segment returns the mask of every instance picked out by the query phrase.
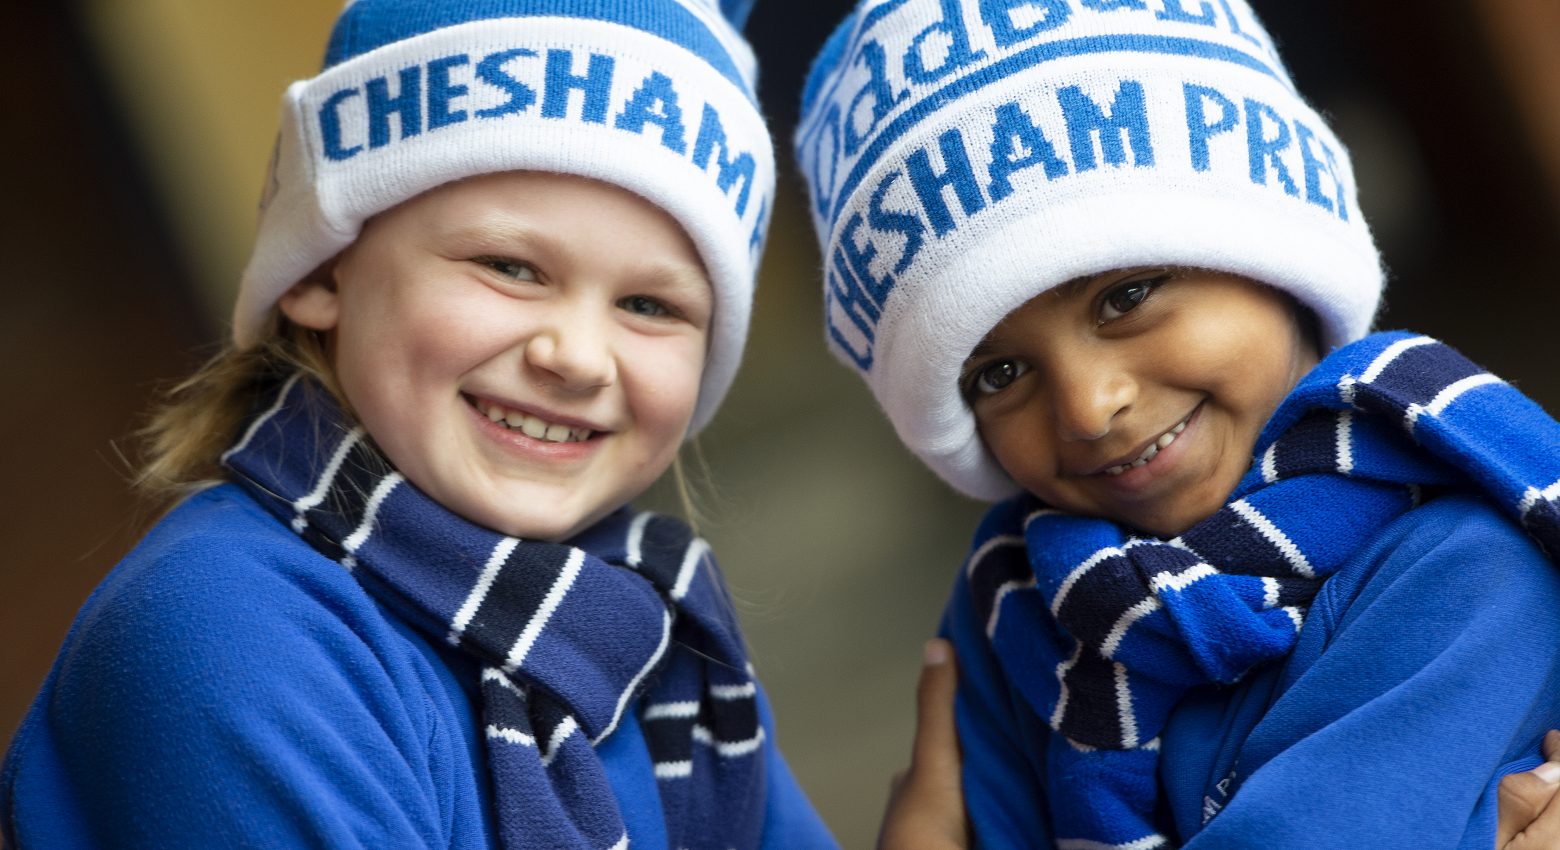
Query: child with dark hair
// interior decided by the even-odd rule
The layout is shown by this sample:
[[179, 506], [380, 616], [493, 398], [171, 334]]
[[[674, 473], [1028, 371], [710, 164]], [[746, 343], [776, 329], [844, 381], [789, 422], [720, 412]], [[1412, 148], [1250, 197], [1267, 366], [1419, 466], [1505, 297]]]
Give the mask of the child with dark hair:
[[835, 352], [864, 377], [908, 447], [961, 492], [997, 502], [982, 523], [943, 622], [961, 663], [958, 722], [965, 796], [978, 845], [1082, 848], [1492, 848], [1500, 777], [1538, 764], [1541, 735], [1560, 721], [1560, 509], [1560, 425], [1518, 391], [1433, 339], [1405, 333], [1368, 334], [1383, 287], [1381, 264], [1357, 202], [1350, 158], [1324, 121], [1297, 93], [1261, 24], [1241, 0], [1096, 0], [1032, 2], [890, 0], [862, 3], [825, 46], [808, 83], [796, 145], [823, 251], [828, 335]]

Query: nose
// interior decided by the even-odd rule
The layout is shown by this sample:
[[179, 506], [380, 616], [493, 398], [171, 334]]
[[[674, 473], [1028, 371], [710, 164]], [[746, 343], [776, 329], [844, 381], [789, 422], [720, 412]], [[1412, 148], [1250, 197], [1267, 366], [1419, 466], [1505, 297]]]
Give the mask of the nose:
[[1058, 369], [1054, 381], [1053, 405], [1059, 437], [1068, 441], [1088, 441], [1101, 439], [1109, 434], [1116, 420], [1129, 409], [1136, 397], [1137, 383], [1128, 369], [1109, 356], [1098, 356], [1098, 352], [1091, 352], [1087, 355], [1071, 358]]
[[609, 329], [605, 327], [605, 320], [591, 315], [588, 309], [577, 308], [570, 310], [559, 310], [539, 327], [524, 344], [524, 360], [537, 381], [571, 392], [585, 392], [610, 385], [616, 379], [616, 362], [613, 356]]

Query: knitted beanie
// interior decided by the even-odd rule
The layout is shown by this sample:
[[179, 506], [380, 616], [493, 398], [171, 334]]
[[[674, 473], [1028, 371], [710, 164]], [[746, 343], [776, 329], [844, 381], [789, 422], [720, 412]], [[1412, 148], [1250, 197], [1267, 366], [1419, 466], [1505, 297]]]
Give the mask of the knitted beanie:
[[1150, 264], [1203, 268], [1241, 275], [1286, 291], [1316, 313], [1328, 348], [1362, 337], [1371, 323], [1384, 284], [1379, 258], [1356, 201], [1353, 174], [1346, 151], [1318, 114], [1299, 97], [1266, 32], [1243, 0], [863, 0], [818, 55], [803, 94], [803, 119], [794, 139], [824, 260], [826, 328], [831, 350], [863, 376], [906, 444], [949, 483], [975, 498], [999, 499], [1018, 489], [981, 444], [973, 415], [958, 390], [963, 360], [1005, 315], [1042, 292], [1082, 276]]
[[235, 344], [250, 347], [280, 294], [355, 240], [366, 218], [442, 184], [475, 175], [516, 170], [560, 172], [602, 180], [634, 192], [668, 212], [685, 230], [701, 256], [714, 292], [715, 308], [708, 355], [692, 428], [706, 424], [733, 380], [747, 333], [754, 281], [772, 202], [774, 167], [770, 138], [755, 98], [755, 59], [739, 31], [752, 0], [349, 0], [334, 28], [320, 75], [291, 85], [284, 96], [279, 141], [262, 207], [255, 249], [242, 279], [234, 316]]

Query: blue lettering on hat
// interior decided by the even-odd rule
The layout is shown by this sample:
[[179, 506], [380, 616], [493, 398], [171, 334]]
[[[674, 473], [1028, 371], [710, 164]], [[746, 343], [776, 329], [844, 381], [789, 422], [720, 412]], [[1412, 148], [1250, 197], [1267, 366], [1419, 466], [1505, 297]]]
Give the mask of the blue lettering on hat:
[[884, 210], [881, 204], [894, 183], [904, 174], [900, 171], [893, 170], [883, 177], [874, 191], [869, 202], [867, 221], [874, 230], [883, 233], [897, 233], [904, 236], [905, 242], [899, 259], [893, 268], [893, 274], [900, 274], [907, 270], [924, 243], [925, 223], [916, 215], [907, 211]]
[[938, 143], [946, 168], [941, 174], [934, 171], [927, 148], [919, 148], [908, 157], [906, 164], [912, 185], [938, 238], [955, 229], [956, 225], [943, 197], [942, 188], [951, 186], [966, 215], [972, 215], [985, 207], [985, 202], [969, 160], [962, 135], [956, 127], [946, 131], [938, 137]]
[[[472, 57], [464, 53], [451, 54], [367, 80], [361, 87], [342, 88], [328, 95], [317, 112], [324, 159], [339, 161], [419, 135], [477, 119], [489, 120], [528, 111], [538, 100], [538, 90], [514, 77], [507, 68], [517, 58], [538, 58], [538, 52], [524, 47], [489, 52], [472, 69]], [[568, 49], [547, 50], [545, 66], [539, 69], [543, 82], [541, 116], [605, 125], [608, 108], [618, 107], [612, 128], [644, 138], [647, 125], [660, 127], [659, 144], [680, 156], [688, 155], [688, 130], [676, 81], [666, 73], [652, 69], [620, 105], [611, 96], [616, 64], [612, 56], [589, 54], [584, 74], [575, 73], [575, 57]], [[734, 196], [734, 210], [744, 223], [759, 165], [750, 151], [734, 147], [715, 108], [704, 102], [691, 163], [705, 173], [713, 172], [713, 182], [727, 197]], [[461, 108], [460, 102], [486, 88], [508, 98], [482, 109]], [[351, 146], [342, 136], [349, 117], [367, 120], [367, 139]], [[761, 248], [769, 198], [763, 197], [749, 242], [751, 250]], [[578, 90], [583, 98], [577, 113], [571, 115], [571, 95]], [[362, 111], [351, 114], [349, 100], [363, 97]], [[392, 119], [398, 121], [399, 133], [393, 132]]]
[[841, 159], [840, 120], [840, 110], [838, 104], [831, 104], [818, 124], [809, 143], [810, 147], [807, 152], [811, 160], [810, 174], [815, 213], [820, 216], [828, 215], [833, 199]]
[[[950, 73], [984, 58], [984, 51], [972, 51], [969, 34], [964, 23], [960, 0], [940, 0], [942, 17], [919, 32], [911, 41], [903, 57], [903, 65], [906, 75], [914, 82], [922, 84], [932, 82]], [[927, 39], [934, 34], [945, 36], [949, 42], [941, 62], [933, 68], [926, 68], [923, 58]]]
[[860, 326], [866, 331], [869, 325], [874, 326], [880, 317], [881, 306], [867, 296], [867, 290], [856, 277], [841, 246], [837, 246], [830, 257], [836, 275], [838, 302], [861, 320]]
[[421, 65], [401, 69], [398, 73], [399, 94], [390, 97], [388, 80], [384, 77], [371, 78], [366, 85], [366, 92], [369, 121], [369, 148], [380, 148], [391, 142], [389, 119], [393, 114], [399, 118], [400, 138], [404, 139], [420, 134], [422, 127]]
[[1140, 82], [1123, 80], [1107, 113], [1077, 86], [1067, 86], [1059, 89], [1057, 95], [1067, 127], [1075, 172], [1081, 172], [1096, 168], [1094, 136], [1098, 133], [1100, 150], [1109, 165], [1122, 165], [1127, 160], [1121, 134], [1126, 132], [1136, 167], [1146, 167], [1154, 165], [1154, 155], [1150, 137], [1144, 90]]
[[1181, 4], [1182, 0], [1163, 0], [1163, 9], [1156, 13], [1156, 18], [1162, 20], [1211, 26], [1216, 23], [1215, 13], [1210, 3], [1203, 0], [1200, 14], [1193, 14], [1187, 11]]
[[[1062, 25], [1070, 18], [1071, 10], [1065, 0], [980, 0], [979, 7], [982, 18], [991, 30], [999, 46], [1009, 47], [1044, 32]], [[1033, 20], [1026, 25], [1018, 25], [1014, 19], [1014, 11], [1025, 10]]]
[[[843, 255], [837, 248], [832, 255], [832, 263], [825, 267], [826, 299], [826, 311], [829, 334], [861, 370], [870, 370], [873, 360], [875, 325], [879, 315], [879, 307], [864, 299], [862, 289], [852, 280]], [[848, 328], [840, 326], [836, 317], [843, 317], [849, 324]]]
[[646, 123], [654, 123], [662, 128], [661, 141], [662, 145], [675, 153], [682, 154], [686, 152], [685, 130], [682, 120], [682, 112], [678, 104], [678, 96], [670, 78], [658, 71], [651, 71], [614, 121], [615, 128], [642, 134]]
[[348, 148], [342, 147], [339, 107], [347, 99], [361, 94], [355, 87], [334, 92], [324, 103], [319, 112], [320, 128], [326, 156], [331, 160], [340, 161], [349, 159], [363, 150], [362, 144]]
[[719, 147], [716, 155], [717, 171], [716, 182], [719, 189], [728, 194], [731, 188], [739, 179], [743, 184], [736, 201], [735, 210], [739, 216], [744, 215], [754, 178], [756, 163], [750, 152], [742, 151], [734, 158], [729, 158], [730, 150], [729, 143], [718, 114], [712, 106], [705, 103], [692, 158], [693, 164], [702, 170], [707, 170], [711, 155]]
[[1105, 12], [1123, 9], [1145, 10], [1146, 6], [1145, 0], [1080, 0], [1083, 6], [1092, 10]]
[[477, 111], [475, 116], [486, 119], [523, 112], [536, 102], [536, 95], [533, 89], [515, 79], [504, 70], [504, 66], [513, 59], [520, 57], [537, 57], [537, 52], [524, 48], [515, 48], [486, 55], [476, 67], [476, 76], [491, 87], [508, 94], [509, 98], [506, 102]]
[[877, 248], [870, 239], [863, 244], [857, 244], [857, 233], [865, 222], [864, 216], [859, 212], [853, 214], [846, 222], [840, 234], [838, 250], [842, 252], [855, 278], [865, 290], [874, 303], [880, 304], [885, 301], [895, 282], [892, 275], [885, 275], [881, 278], [874, 277], [870, 268], [871, 261], [877, 257]]
[[1257, 36], [1244, 30], [1241, 26], [1239, 19], [1228, 0], [1218, 0], [1229, 22], [1229, 28], [1232, 33], [1250, 42], [1265, 52], [1272, 53], [1271, 46], [1265, 43]]
[[991, 163], [988, 169], [989, 180], [988, 191], [993, 201], [1002, 200], [1013, 192], [1010, 177], [1017, 171], [1042, 164], [1046, 178], [1054, 179], [1068, 173], [1068, 165], [1058, 157], [1052, 144], [1016, 102], [1010, 101], [996, 107], [991, 150]]
[[760, 203], [760, 207], [755, 218], [755, 224], [751, 231], [748, 245], [750, 251], [750, 255], [755, 254], [762, 245], [767, 223], [768, 211], [767, 198], [763, 198]]
[[[887, 58], [881, 44], [874, 40], [869, 40], [862, 45], [860, 60], [866, 66], [869, 73], [869, 81], [852, 99], [847, 110], [844, 131], [845, 155], [854, 155], [866, 137], [874, 131], [882, 119], [897, 105], [909, 96], [908, 90], [901, 90], [896, 96], [887, 77]], [[854, 119], [863, 98], [870, 94], [872, 98], [872, 116], [869, 125], [859, 133], [856, 131]]]
[[566, 118], [571, 92], [577, 90], [583, 93], [583, 120], [592, 123], [605, 123], [615, 63], [614, 57], [593, 53], [589, 54], [587, 72], [583, 76], [573, 73], [574, 58], [572, 50], [548, 49], [546, 57], [544, 94], [541, 115], [547, 118]]
[[468, 113], [463, 109], [451, 111], [450, 107], [451, 101], [468, 94], [468, 86], [450, 83], [449, 73], [451, 68], [469, 65], [469, 57], [463, 53], [436, 59], [428, 63], [427, 122], [429, 131], [468, 120]]
[[[1342, 220], [1349, 220], [1344, 195], [1344, 182], [1338, 178], [1336, 170], [1337, 165], [1335, 156], [1331, 149], [1317, 139], [1314, 133], [1297, 119], [1294, 123], [1304, 171], [1307, 201], [1331, 212], [1335, 211]], [[1325, 172], [1335, 188], [1335, 198], [1330, 199], [1321, 192], [1320, 173]], [[1321, 147], [1325, 160], [1319, 160], [1312, 151], [1313, 142]]]
[[[1186, 108], [1186, 116], [1192, 164], [1196, 171], [1207, 171], [1211, 167], [1209, 139], [1213, 136], [1233, 130], [1239, 121], [1238, 108], [1229, 98], [1213, 88], [1189, 83], [1183, 85]], [[1208, 121], [1204, 105], [1209, 102], [1217, 104], [1220, 110], [1220, 117], [1212, 123]]]
[[[1280, 155], [1292, 142], [1292, 135], [1287, 124], [1273, 107], [1248, 97], [1245, 101], [1251, 181], [1258, 185], [1268, 186], [1267, 169], [1270, 163], [1284, 191], [1291, 196], [1298, 196], [1299, 191]], [[1274, 138], [1267, 138], [1265, 127], [1270, 123], [1278, 130]]]

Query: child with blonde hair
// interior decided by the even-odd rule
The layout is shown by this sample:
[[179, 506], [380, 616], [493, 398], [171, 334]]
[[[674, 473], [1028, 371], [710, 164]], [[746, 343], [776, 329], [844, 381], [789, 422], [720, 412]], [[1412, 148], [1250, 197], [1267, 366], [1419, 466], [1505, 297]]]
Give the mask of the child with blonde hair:
[[1439, 342], [1409, 333], [1368, 334], [1384, 284], [1379, 259], [1357, 202], [1350, 159], [1325, 122], [1297, 93], [1263, 27], [1242, 0], [868, 0], [840, 26], [815, 62], [795, 143], [824, 257], [826, 327], [833, 351], [863, 376], [908, 447], [959, 491], [996, 503], [982, 522], [944, 618], [962, 673], [957, 710], [965, 796], [977, 846], [1136, 850], [1156, 848], [1492, 848], [1500, 777], [1538, 764], [1540, 739], [1560, 718], [1560, 574], [1548, 554], [1560, 549], [1560, 425], [1519, 392]]
[[281, 847], [786, 848], [834, 845], [775, 748], [770, 718], [709, 547], [682, 522], [628, 505], [671, 465], [683, 440], [708, 422], [731, 384], [743, 345], [774, 178], [770, 140], [754, 98], [754, 59], [739, 30], [747, 3], [688, 0], [578, 4], [535, 0], [354, 0], [338, 18], [320, 75], [289, 87], [254, 253], [240, 285], [232, 346], [179, 388], [153, 425], [147, 486], [183, 497], [89, 598], [10, 751], [0, 783], [0, 828], [7, 846]]

